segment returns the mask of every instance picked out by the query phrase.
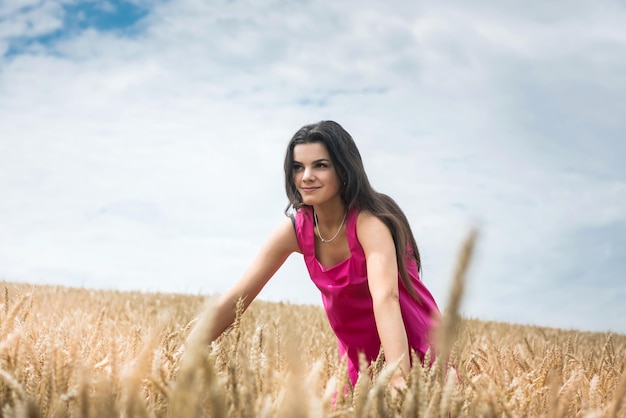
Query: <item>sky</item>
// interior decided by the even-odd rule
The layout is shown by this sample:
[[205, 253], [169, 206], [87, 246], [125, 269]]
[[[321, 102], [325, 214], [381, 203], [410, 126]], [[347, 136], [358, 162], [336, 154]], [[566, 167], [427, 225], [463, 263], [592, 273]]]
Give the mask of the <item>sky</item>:
[[[338, 121], [355, 138], [373, 187], [395, 198], [410, 220], [423, 259], [423, 280], [444, 311], [459, 249], [470, 230], [477, 227], [480, 236], [468, 275], [462, 312], [466, 317], [586, 331], [626, 332], [626, 105], [626, 7], [625, 1], [430, 1], [214, 0], [147, 1], [0, 0], [0, 280], [106, 289], [219, 294], [237, 281], [270, 232], [284, 220], [285, 197], [282, 167], [287, 142], [302, 125], [326, 119]], [[319, 292], [310, 281], [300, 254], [292, 255], [258, 297], [265, 300], [321, 305]]]

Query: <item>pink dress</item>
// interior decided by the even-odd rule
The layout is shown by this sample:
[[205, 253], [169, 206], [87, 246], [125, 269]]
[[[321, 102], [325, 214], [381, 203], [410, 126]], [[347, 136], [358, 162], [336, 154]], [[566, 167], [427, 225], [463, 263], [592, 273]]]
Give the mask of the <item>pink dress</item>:
[[[381, 345], [374, 316], [372, 298], [368, 287], [366, 261], [364, 251], [357, 238], [356, 224], [359, 211], [352, 208], [347, 215], [346, 224], [346, 231], [351, 257], [327, 269], [316, 259], [315, 248], [314, 223], [311, 207], [306, 206], [296, 212], [295, 227], [298, 242], [311, 278], [321, 292], [323, 304], [331, 327], [337, 336], [339, 355], [343, 358], [347, 353], [348, 369], [351, 382], [355, 385], [358, 375], [359, 364], [358, 357], [360, 352], [364, 353], [369, 362], [375, 360], [379, 352]], [[429, 332], [440, 315], [435, 300], [420, 279], [416, 263], [410, 258], [407, 262], [407, 269], [415, 289], [420, 298], [421, 303], [417, 302], [406, 289], [399, 275], [399, 302], [410, 348], [416, 351], [422, 359], [429, 347]]]

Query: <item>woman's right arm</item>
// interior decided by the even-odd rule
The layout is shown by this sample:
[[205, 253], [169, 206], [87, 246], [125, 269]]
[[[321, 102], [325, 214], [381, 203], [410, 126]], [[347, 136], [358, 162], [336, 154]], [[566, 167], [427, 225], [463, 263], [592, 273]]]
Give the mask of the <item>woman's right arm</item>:
[[235, 285], [219, 297], [213, 308], [213, 318], [206, 334], [207, 340], [211, 342], [220, 336], [226, 328], [234, 322], [236, 313], [236, 302], [241, 298], [244, 304], [244, 310], [247, 308], [274, 274], [282, 265], [291, 253], [300, 251], [293, 225], [292, 220], [288, 218], [270, 235], [255, 258]]

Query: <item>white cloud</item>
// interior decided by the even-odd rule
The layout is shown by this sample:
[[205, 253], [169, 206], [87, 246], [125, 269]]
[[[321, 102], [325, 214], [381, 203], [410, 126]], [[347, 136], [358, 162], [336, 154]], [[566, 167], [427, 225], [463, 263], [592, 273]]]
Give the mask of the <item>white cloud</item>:
[[[54, 32], [62, 27], [64, 13], [61, 4], [49, 1], [35, 4], [24, 3], [11, 5], [10, 3], [0, 9], [0, 17], [1, 21], [0, 30], [0, 39], [16, 37], [34, 37]], [[24, 10], [21, 12], [17, 11]]]
[[40, 2], [39, 0], [4, 0], [0, 5], [0, 16], [7, 16], [15, 13], [20, 11], [20, 10], [32, 8], [38, 6]]

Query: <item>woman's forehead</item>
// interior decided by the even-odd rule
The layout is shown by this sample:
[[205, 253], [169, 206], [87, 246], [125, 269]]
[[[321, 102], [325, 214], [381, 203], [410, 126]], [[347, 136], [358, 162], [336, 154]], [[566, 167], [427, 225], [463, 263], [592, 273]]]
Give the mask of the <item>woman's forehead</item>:
[[321, 142], [316, 142], [312, 143], [308, 143], [298, 144], [294, 147], [294, 160], [299, 161], [314, 161], [322, 159], [330, 159], [329, 153], [326, 146]]

